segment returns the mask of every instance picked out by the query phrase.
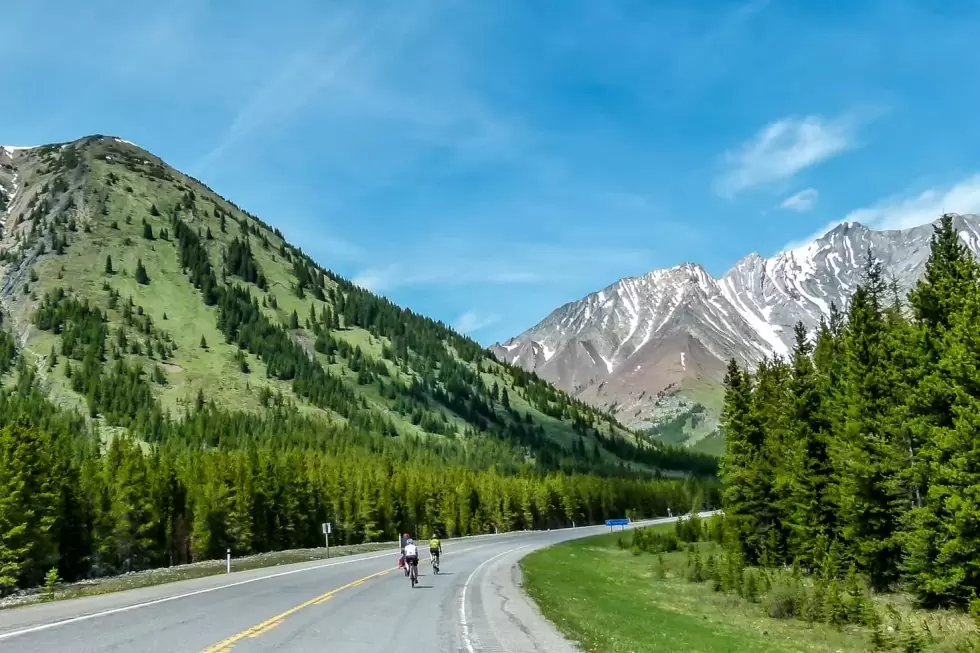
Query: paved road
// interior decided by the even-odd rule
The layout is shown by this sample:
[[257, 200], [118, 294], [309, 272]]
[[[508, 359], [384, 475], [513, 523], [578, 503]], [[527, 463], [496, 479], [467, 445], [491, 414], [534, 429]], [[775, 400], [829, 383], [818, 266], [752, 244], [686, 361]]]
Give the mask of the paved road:
[[516, 562], [529, 552], [554, 543], [609, 531], [603, 526], [540, 532], [516, 533], [445, 541], [441, 574], [433, 575], [427, 562], [420, 563], [420, 585], [413, 590], [403, 572], [396, 568], [396, 550], [193, 580], [111, 594], [0, 611], [0, 650], [22, 653], [83, 653], [137, 651], [142, 653], [254, 651], [374, 653], [425, 652], [472, 653], [487, 651], [569, 653], [573, 651], [521, 592]]

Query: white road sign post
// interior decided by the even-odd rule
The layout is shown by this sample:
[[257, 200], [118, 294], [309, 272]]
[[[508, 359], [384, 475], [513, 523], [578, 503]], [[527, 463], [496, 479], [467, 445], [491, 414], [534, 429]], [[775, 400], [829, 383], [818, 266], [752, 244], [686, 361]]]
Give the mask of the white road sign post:
[[326, 522], [322, 524], [323, 535], [325, 535], [326, 549], [326, 557], [329, 558], [329, 534], [331, 533], [332, 527], [331, 522]]

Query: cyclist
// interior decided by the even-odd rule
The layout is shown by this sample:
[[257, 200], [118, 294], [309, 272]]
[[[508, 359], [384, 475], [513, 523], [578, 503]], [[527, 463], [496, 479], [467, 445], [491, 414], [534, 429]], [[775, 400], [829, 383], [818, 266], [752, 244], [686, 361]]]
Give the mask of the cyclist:
[[405, 565], [405, 547], [406, 543], [410, 538], [409, 533], [404, 533], [399, 536], [400, 554], [398, 564], [399, 567], [404, 567], [406, 570], [406, 576], [407, 574], [407, 568]]
[[406, 568], [406, 570], [410, 570], [414, 567], [417, 571], [418, 559], [418, 550], [413, 540], [410, 537], [406, 542], [404, 549], [404, 553]]
[[437, 571], [439, 566], [442, 549], [441, 548], [441, 541], [437, 536], [433, 535], [429, 542], [429, 549], [430, 557], [434, 559], [434, 565]]

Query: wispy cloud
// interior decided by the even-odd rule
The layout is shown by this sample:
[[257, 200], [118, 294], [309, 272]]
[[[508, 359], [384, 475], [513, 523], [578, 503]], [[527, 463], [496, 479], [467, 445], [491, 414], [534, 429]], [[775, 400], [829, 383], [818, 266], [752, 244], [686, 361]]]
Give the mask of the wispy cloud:
[[500, 321], [501, 316], [497, 314], [485, 315], [481, 315], [474, 311], [467, 311], [459, 316], [454, 323], [454, 327], [459, 333], [468, 334], [476, 332], [486, 328]]
[[929, 223], [937, 219], [944, 213], [980, 213], [980, 172], [944, 188], [930, 188], [916, 195], [894, 196], [886, 199], [870, 207], [853, 211], [846, 216], [845, 221], [858, 222], [877, 229], [904, 229]]
[[877, 230], [905, 229], [930, 223], [936, 220], [944, 213], [980, 213], [980, 172], [946, 187], [935, 187], [916, 193], [899, 194], [883, 199], [869, 207], [853, 210], [840, 220], [833, 221], [808, 237], [788, 244], [785, 249], [797, 247], [818, 238], [843, 222], [856, 222]]
[[798, 212], [802, 213], [811, 211], [814, 207], [819, 197], [818, 191], [813, 188], [807, 188], [785, 199], [779, 206], [779, 208]]
[[[363, 287], [380, 293], [413, 286], [522, 285], [565, 283], [604, 269], [645, 269], [649, 265], [650, 251], [639, 249], [608, 247], [578, 247], [538, 243], [518, 243], [508, 242], [476, 244], [455, 239], [433, 239], [424, 247], [401, 250], [398, 262], [385, 266], [366, 266], [352, 280]], [[464, 256], [456, 252], [472, 252]]]
[[804, 117], [788, 117], [767, 125], [754, 136], [736, 149], [726, 152], [723, 156], [725, 170], [715, 182], [716, 192], [723, 197], [730, 198], [747, 189], [792, 177], [801, 171], [839, 154], [854, 146], [856, 133], [857, 121], [852, 115], [829, 120], [818, 116], [812, 115]]
[[344, 34], [352, 29], [350, 14], [341, 14], [324, 24], [319, 41], [296, 50], [274, 75], [264, 81], [241, 107], [216, 144], [195, 166], [195, 174], [201, 174], [236, 144], [274, 122], [284, 120], [307, 104], [311, 99], [337, 79], [338, 75], [366, 48], [372, 34], [368, 31], [353, 40]]
[[427, 24], [436, 0], [417, 0], [396, 5], [396, 10], [367, 12], [352, 8], [338, 12], [325, 21], [314, 36], [301, 43], [288, 54], [274, 74], [263, 80], [237, 112], [218, 141], [196, 164], [195, 171], [198, 175], [227, 154], [235, 146], [264, 130], [274, 130], [289, 122], [293, 116], [330, 91], [339, 112], [364, 118], [384, 106], [388, 112], [407, 114], [420, 121], [431, 118], [421, 115], [410, 101], [395, 102], [382, 91], [383, 86], [373, 81], [387, 61], [397, 57], [402, 46]]

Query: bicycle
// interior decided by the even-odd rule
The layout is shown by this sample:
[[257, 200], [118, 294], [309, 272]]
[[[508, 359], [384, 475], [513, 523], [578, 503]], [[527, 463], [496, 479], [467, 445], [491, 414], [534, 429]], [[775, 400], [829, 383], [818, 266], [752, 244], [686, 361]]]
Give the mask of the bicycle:
[[416, 561], [409, 563], [410, 571], [409, 575], [411, 580], [411, 585], [413, 589], [417, 585], [418, 581], [418, 564], [416, 559]]
[[439, 555], [437, 554], [433, 555], [430, 551], [430, 556], [429, 560], [433, 570], [434, 575], [439, 573]]

